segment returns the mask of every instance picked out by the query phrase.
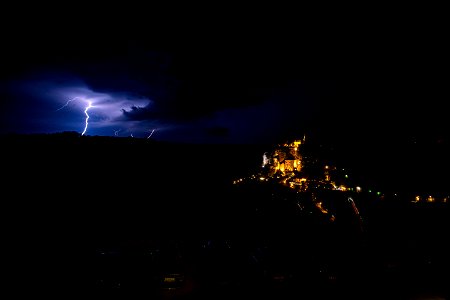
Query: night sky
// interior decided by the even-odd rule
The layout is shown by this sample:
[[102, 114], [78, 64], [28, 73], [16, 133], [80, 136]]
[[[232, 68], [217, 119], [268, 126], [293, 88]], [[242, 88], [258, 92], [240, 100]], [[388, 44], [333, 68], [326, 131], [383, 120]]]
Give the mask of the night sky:
[[[409, 290], [424, 292], [440, 287], [447, 292], [448, 256], [448, 210], [438, 202], [409, 206], [413, 194], [447, 196], [450, 179], [450, 144], [448, 71], [447, 18], [435, 16], [434, 11], [449, 11], [433, 7], [427, 19], [422, 15], [423, 3], [415, 13], [409, 12], [412, 2], [396, 11], [391, 4], [368, 16], [378, 5], [365, 8], [337, 3], [346, 14], [322, 4], [317, 16], [304, 7], [305, 3], [281, 4], [277, 10], [273, 1], [261, 13], [262, 2], [244, 10], [243, 4], [233, 7], [186, 4], [171, 3], [163, 13], [146, 0], [141, 8], [129, 2], [62, 1], [50, 3], [17, 1], [2, 5], [0, 24], [0, 135], [3, 157], [3, 181], [6, 239], [2, 240], [12, 268], [6, 268], [7, 283], [15, 292], [25, 290], [54, 292], [69, 286], [68, 291], [84, 290], [83, 282], [94, 283], [100, 293], [123, 295], [152, 292], [147, 279], [158, 278], [147, 272], [150, 250], [141, 246], [145, 240], [201, 240], [219, 238], [245, 245], [224, 256], [202, 250], [186, 255], [186, 283], [209, 297], [209, 291], [231, 296], [242, 287], [246, 296], [262, 283], [257, 295], [267, 296], [265, 286], [272, 286], [276, 297], [290, 291], [323, 291], [325, 280], [332, 295], [372, 295], [417, 296]], [[364, 190], [354, 197], [366, 225], [360, 244], [351, 242], [346, 219], [333, 219], [311, 212], [322, 191], [313, 189], [288, 201], [291, 195], [271, 184], [257, 191], [252, 184], [235, 194], [233, 180], [260, 173], [263, 154], [275, 144], [302, 138], [305, 133], [308, 142], [318, 138], [320, 143], [302, 148], [302, 158], [313, 173], [296, 175], [314, 179], [323, 162], [343, 169], [351, 186], [358, 185]], [[90, 137], [75, 138], [73, 134], [29, 137], [15, 134], [48, 134], [73, 131]], [[105, 264], [105, 286], [98, 274], [105, 252], [113, 264]], [[202, 273], [203, 266], [217, 266], [220, 281], [216, 281], [209, 271]], [[208, 252], [214, 261], [196, 259]], [[262, 264], [248, 260], [255, 255], [262, 258]], [[306, 198], [309, 215], [299, 204]], [[152, 259], [158, 272], [164, 263]], [[134, 241], [130, 249], [121, 241]], [[131, 250], [115, 256], [119, 248]], [[196, 279], [205, 276], [206, 285]], [[400, 194], [401, 202], [390, 196]], [[437, 278], [439, 282], [423, 288]], [[323, 184], [313, 179], [312, 186]], [[400, 293], [389, 292], [392, 286]]]
[[387, 36], [385, 41], [391, 51], [369, 39], [357, 41], [351, 36], [332, 36], [295, 28], [295, 22], [274, 26], [270, 21], [232, 27], [229, 21], [211, 29], [204, 23], [199, 26], [188, 26], [181, 21], [175, 24], [170, 21], [150, 21], [154, 15], [143, 18], [102, 18], [86, 17], [82, 22], [69, 16], [38, 23], [39, 17], [28, 18], [27, 25], [7, 33], [3, 39], [0, 91], [1, 107], [1, 133], [50, 133], [66, 131], [84, 132], [86, 118], [85, 109], [91, 103], [86, 135], [93, 135], [147, 138], [153, 129], [153, 139], [180, 142], [209, 143], [270, 143], [311, 132], [317, 132], [333, 139], [412, 139], [417, 135], [447, 136], [445, 101], [448, 97], [445, 79], [432, 79], [425, 64], [433, 63], [432, 50], [403, 52], [409, 47]]

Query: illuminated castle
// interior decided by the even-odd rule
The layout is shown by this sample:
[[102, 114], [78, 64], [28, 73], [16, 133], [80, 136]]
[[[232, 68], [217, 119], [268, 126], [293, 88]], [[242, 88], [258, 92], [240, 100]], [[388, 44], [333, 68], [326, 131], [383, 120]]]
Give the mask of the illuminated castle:
[[264, 152], [263, 159], [263, 168], [268, 169], [271, 176], [278, 173], [283, 176], [285, 176], [296, 171], [300, 172], [302, 168], [302, 157], [300, 153], [300, 149], [301, 145], [305, 143], [305, 136], [302, 140], [295, 140], [291, 143], [287, 143], [280, 145], [278, 145], [272, 153]]
[[331, 173], [336, 173], [336, 168], [325, 164], [319, 160], [313, 159], [305, 154], [304, 147], [306, 139], [304, 135], [303, 139], [277, 145], [272, 152], [266, 152], [263, 156], [262, 172], [260, 174], [260, 180], [264, 179], [265, 181], [274, 180], [282, 184], [301, 191], [305, 191], [311, 189], [326, 189], [341, 190], [345, 191], [347, 189], [343, 184], [333, 181]]

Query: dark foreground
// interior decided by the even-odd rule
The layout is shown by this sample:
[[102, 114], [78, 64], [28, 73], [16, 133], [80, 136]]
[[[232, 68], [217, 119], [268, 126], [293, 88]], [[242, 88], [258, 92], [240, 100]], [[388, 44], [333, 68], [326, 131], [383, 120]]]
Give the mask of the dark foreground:
[[[139, 142], [110, 145], [106, 142], [84, 144], [70, 139], [59, 142], [20, 142], [9, 148], [4, 159], [3, 207], [6, 236], [4, 242], [7, 282], [14, 294], [30, 293], [64, 297], [81, 294], [85, 297], [133, 299], [153, 298], [208, 299], [256, 298], [285, 299], [448, 299], [449, 265], [449, 203], [412, 203], [407, 195], [381, 199], [364, 194], [334, 193], [323, 195], [324, 199], [335, 202], [336, 221], [331, 222], [311, 206], [310, 195], [293, 196], [267, 187], [252, 186], [240, 188], [230, 185], [235, 175], [259, 164], [259, 149], [214, 146], [146, 145]], [[354, 215], [347, 205], [347, 197], [353, 197], [361, 218]]]

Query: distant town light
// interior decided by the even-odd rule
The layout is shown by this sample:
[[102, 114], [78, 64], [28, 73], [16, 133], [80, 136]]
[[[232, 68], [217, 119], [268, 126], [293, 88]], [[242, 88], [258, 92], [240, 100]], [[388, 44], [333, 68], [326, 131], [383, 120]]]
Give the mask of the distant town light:
[[361, 187], [357, 186], [356, 189], [357, 192], [361, 192]]
[[342, 185], [338, 187], [337, 190], [344, 191], [348, 190], [347, 189], [344, 185]]

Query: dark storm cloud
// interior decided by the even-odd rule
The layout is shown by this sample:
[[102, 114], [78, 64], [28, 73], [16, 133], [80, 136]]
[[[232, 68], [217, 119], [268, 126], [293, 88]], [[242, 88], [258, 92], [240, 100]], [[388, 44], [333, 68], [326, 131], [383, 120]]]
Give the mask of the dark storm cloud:
[[134, 97], [144, 97], [152, 100], [151, 106], [127, 109], [123, 111], [125, 118], [134, 121], [157, 118], [161, 120], [176, 121], [186, 121], [210, 115], [217, 111], [228, 108], [257, 104], [265, 100], [257, 89], [265, 84], [259, 82], [254, 74], [246, 77], [241, 74], [246, 64], [239, 68], [236, 61], [233, 65], [227, 65], [222, 62], [223, 58], [209, 55], [205, 52], [205, 57], [196, 52], [180, 53], [174, 52], [156, 52], [134, 46], [126, 49], [126, 53], [93, 61], [79, 62], [70, 66], [74, 74], [80, 77], [90, 89], [102, 93], [125, 93]]
[[[14, 127], [31, 125], [29, 120], [36, 119], [32, 127], [44, 131], [73, 130], [81, 131], [85, 116], [84, 110], [88, 101], [94, 101], [90, 114], [88, 134], [113, 135], [115, 131], [121, 129], [121, 134], [146, 136], [149, 130], [159, 128], [154, 137], [170, 139], [170, 137], [194, 137], [198, 140], [210, 138], [228, 140], [250, 141], [276, 135], [283, 131], [297, 132], [317, 116], [321, 104], [316, 81], [303, 81], [298, 73], [298, 59], [293, 52], [285, 50], [269, 51], [255, 47], [246, 48], [227, 45], [210, 45], [206, 42], [167, 49], [139, 39], [104, 38], [100, 35], [75, 43], [69, 39], [51, 43], [40, 50], [39, 55], [34, 52], [34, 63], [26, 63], [16, 77], [17, 82], [8, 84], [14, 91], [6, 98], [14, 99], [16, 112], [20, 110], [17, 103], [22, 103], [25, 108], [24, 114], [18, 113]], [[58, 115], [52, 114], [56, 108], [60, 107], [73, 97], [81, 99], [72, 103]], [[227, 133], [216, 131], [211, 128], [226, 128]], [[18, 82], [28, 87], [18, 89]], [[31, 70], [34, 76], [29, 76]]]
[[214, 127], [208, 128], [207, 127], [206, 132], [207, 134], [212, 136], [221, 137], [227, 137], [229, 134], [229, 129], [225, 127], [217, 126]]
[[162, 120], [177, 121], [181, 122], [213, 115], [215, 112], [230, 108], [236, 108], [260, 104], [268, 100], [273, 100], [273, 94], [279, 90], [283, 90], [289, 81], [302, 85], [306, 90], [310, 87], [297, 78], [296, 69], [297, 65], [292, 53], [283, 51], [273, 54], [276, 59], [271, 58], [268, 53], [259, 49], [236, 49], [216, 47], [195, 47], [191, 49], [164, 51], [154, 51], [139, 43], [134, 43], [118, 55], [87, 64], [77, 64], [77, 71], [90, 88], [96, 91], [108, 93], [122, 91], [152, 99], [151, 107], [132, 109], [124, 111], [124, 116], [130, 120], [138, 120], [158, 118]]

